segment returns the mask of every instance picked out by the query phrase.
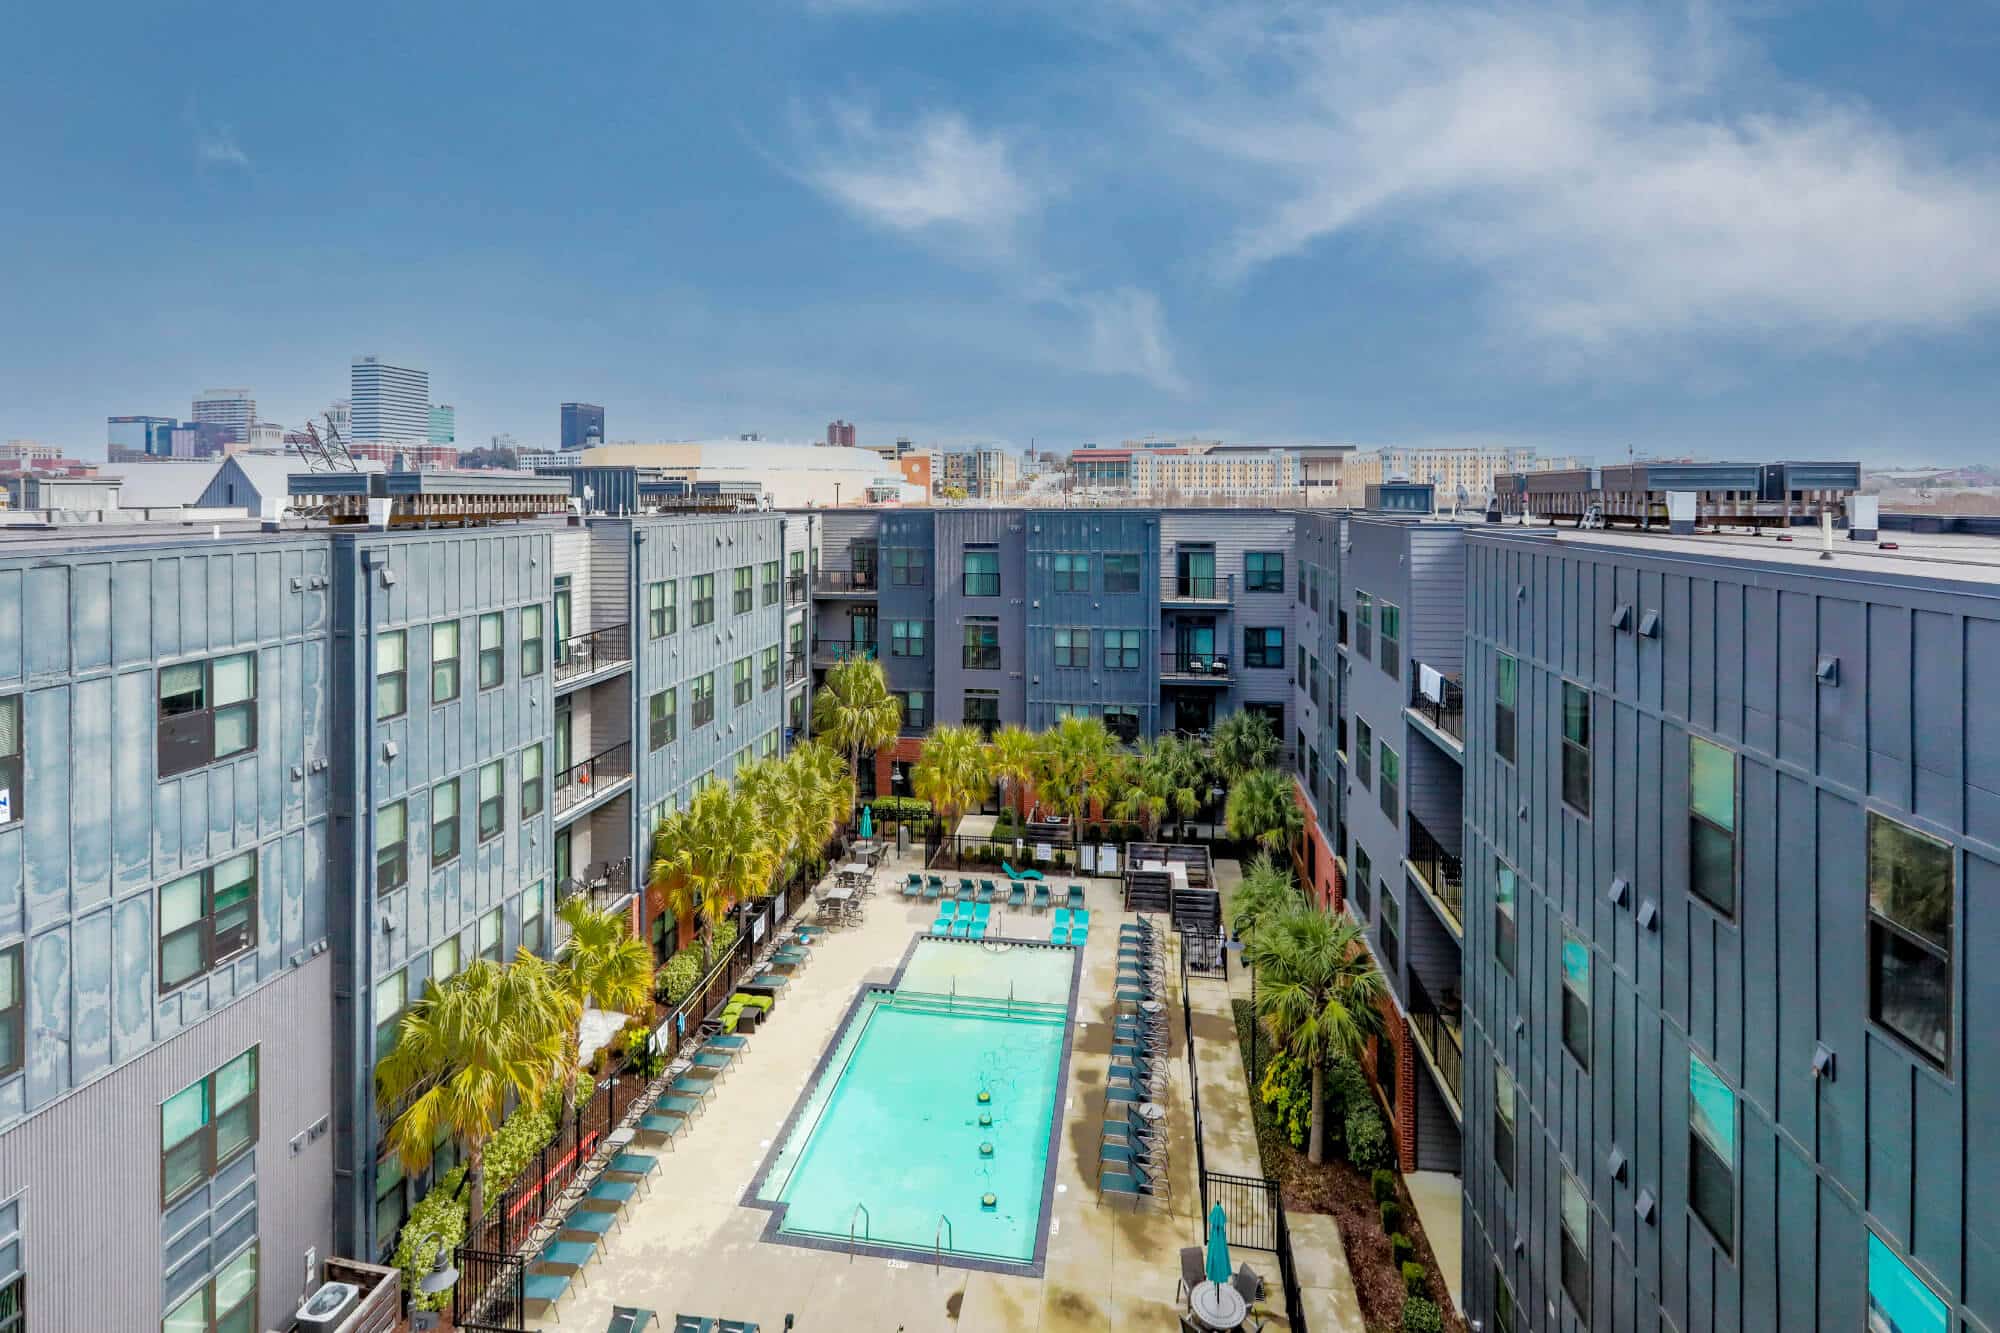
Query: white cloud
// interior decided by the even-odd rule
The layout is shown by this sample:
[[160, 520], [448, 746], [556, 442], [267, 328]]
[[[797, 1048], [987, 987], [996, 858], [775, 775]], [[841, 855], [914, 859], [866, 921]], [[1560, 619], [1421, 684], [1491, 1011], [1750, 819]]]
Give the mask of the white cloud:
[[1106, 291], [1085, 293], [1068, 299], [1068, 303], [1087, 315], [1090, 368], [1101, 375], [1131, 375], [1169, 393], [1185, 394], [1189, 387], [1177, 369], [1161, 303], [1152, 291], [1131, 287], [1121, 287]]
[[1043, 193], [1016, 167], [1014, 149], [1003, 134], [979, 134], [957, 112], [931, 112], [905, 128], [885, 126], [866, 108], [842, 104], [832, 112], [832, 143], [822, 148], [805, 179], [845, 209], [871, 224], [906, 233], [943, 232], [997, 252], [1011, 248], [1017, 226], [1041, 208]]
[[250, 169], [251, 159], [236, 141], [232, 131], [225, 125], [197, 133], [195, 148], [198, 163], [204, 167]]

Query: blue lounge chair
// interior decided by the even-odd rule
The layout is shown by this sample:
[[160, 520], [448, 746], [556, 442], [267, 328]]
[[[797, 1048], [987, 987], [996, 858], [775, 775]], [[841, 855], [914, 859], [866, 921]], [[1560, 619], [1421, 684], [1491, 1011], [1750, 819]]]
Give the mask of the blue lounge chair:
[[977, 921], [984, 922], [989, 919], [991, 911], [990, 904], [982, 901], [972, 905], [972, 914]]
[[680, 1314], [676, 1314], [673, 1333], [715, 1333], [716, 1322], [713, 1318]]
[[1070, 934], [1070, 942], [1072, 946], [1080, 948], [1087, 944], [1088, 934], [1088, 927], [1081, 925], [1073, 925]]
[[952, 917], [940, 916], [933, 923], [930, 934], [935, 937], [949, 937], [954, 923]]
[[690, 1070], [676, 1078], [669, 1086], [669, 1093], [675, 1096], [694, 1099], [698, 1104], [714, 1094], [714, 1080], [710, 1077], [702, 1077]]
[[740, 1055], [746, 1054], [749, 1047], [749, 1036], [734, 1034], [717, 1034], [707, 1038], [704, 1044], [711, 1047], [736, 1051]]
[[597, 1248], [594, 1242], [568, 1241], [551, 1241], [538, 1255], [531, 1265], [531, 1270], [536, 1273], [565, 1274], [580, 1274], [583, 1268], [596, 1254]]
[[760, 1325], [754, 1322], [722, 1318], [718, 1326], [718, 1333], [759, 1333]]
[[735, 1052], [705, 1047], [696, 1052], [692, 1058], [696, 1067], [716, 1070], [719, 1075], [727, 1072], [734, 1064]]
[[1045, 883], [1037, 883], [1034, 887], [1033, 909], [1037, 911], [1046, 911], [1050, 905], [1050, 891]]
[[961, 877], [958, 882], [958, 897], [965, 900], [971, 900], [975, 896], [976, 890], [974, 882], [970, 877]]
[[750, 984], [754, 985], [771, 987], [780, 989], [789, 983], [790, 977], [782, 973], [766, 971], [753, 978]]
[[1054, 910], [1052, 920], [1052, 925], [1066, 928], [1070, 922], [1070, 915], [1067, 907], [1059, 907]]
[[952, 923], [951, 934], [953, 938], [970, 938], [974, 922], [971, 918], [959, 918]]
[[577, 1203], [579, 1208], [601, 1211], [620, 1211], [636, 1197], [639, 1191], [637, 1183], [600, 1177], [591, 1186], [585, 1197]]
[[1057, 945], [1067, 945], [1069, 941], [1069, 931], [1067, 927], [1062, 925], [1056, 925], [1051, 928], [1050, 943]]
[[658, 1169], [659, 1159], [656, 1155], [626, 1151], [619, 1153], [606, 1165], [606, 1171], [628, 1179], [646, 1179]]
[[615, 1212], [577, 1209], [565, 1216], [559, 1225], [558, 1239], [595, 1242], [606, 1235], [615, 1227], [623, 1228], [619, 1213]]
[[1009, 891], [1007, 903], [1009, 907], [1016, 908], [1024, 907], [1027, 901], [1025, 885], [1017, 881], [1012, 883]]
[[1153, 1177], [1137, 1164], [1131, 1164], [1128, 1173], [1101, 1171], [1099, 1205], [1106, 1196], [1132, 1199], [1136, 1203], [1141, 1198], [1155, 1196]]
[[688, 1119], [682, 1114], [664, 1114], [655, 1112], [643, 1117], [635, 1129], [635, 1140], [642, 1140], [648, 1143], [665, 1142], [670, 1145], [686, 1128]]
[[650, 1309], [614, 1305], [611, 1319], [605, 1333], [644, 1333], [657, 1315]]
[[1082, 885], [1071, 883], [1067, 889], [1067, 905], [1075, 909], [1082, 909], [1085, 905], [1085, 890]]
[[653, 1112], [691, 1116], [703, 1109], [703, 1099], [698, 1096], [676, 1094], [670, 1091], [655, 1101]]
[[994, 900], [1000, 893], [993, 880], [983, 878], [979, 882], [980, 886], [979, 890], [980, 900], [989, 902]]
[[1018, 881], [1023, 880], [1040, 881], [1044, 879], [1042, 872], [1033, 869], [1017, 870], [1009, 863], [1003, 860], [1003, 871], [1012, 879]]
[[924, 901], [935, 901], [939, 899], [943, 891], [942, 881], [933, 875], [924, 887], [922, 896]]
[[563, 1295], [567, 1294], [572, 1276], [567, 1273], [536, 1273], [523, 1276], [522, 1289], [523, 1304], [527, 1312], [537, 1316], [551, 1311]]

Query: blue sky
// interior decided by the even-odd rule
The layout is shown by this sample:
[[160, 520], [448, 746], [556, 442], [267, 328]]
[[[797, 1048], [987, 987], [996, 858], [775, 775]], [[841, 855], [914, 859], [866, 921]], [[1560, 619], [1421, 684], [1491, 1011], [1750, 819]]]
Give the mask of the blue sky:
[[413, 0], [393, 6], [16, 4], [0, 16], [0, 181], [0, 434], [101, 449], [106, 414], [185, 412], [203, 387], [251, 385], [267, 418], [295, 424], [345, 392], [347, 361], [362, 351], [431, 369], [435, 397], [457, 404], [460, 442], [552, 440], [561, 399], [606, 403], [612, 438], [815, 437], [834, 416], [858, 422], [863, 438], [1104, 444], [1145, 433], [1288, 441], [1512, 441], [1613, 459], [1626, 451], [2000, 462], [2000, 8], [1993, 2], [1658, 7], [1300, 6], [1139, 0], [991, 5], [887, 0], [590, 6]]

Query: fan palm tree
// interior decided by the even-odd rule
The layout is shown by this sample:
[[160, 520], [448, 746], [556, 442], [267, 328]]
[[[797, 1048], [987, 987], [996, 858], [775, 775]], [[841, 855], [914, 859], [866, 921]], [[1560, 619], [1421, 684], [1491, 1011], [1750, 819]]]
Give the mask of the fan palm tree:
[[1281, 744], [1268, 717], [1261, 713], [1242, 709], [1224, 718], [1214, 727], [1210, 742], [1216, 766], [1232, 784], [1249, 773], [1276, 765]]
[[1244, 944], [1244, 962], [1255, 971], [1257, 1016], [1276, 1045], [1306, 1064], [1310, 1072], [1309, 1162], [1324, 1161], [1324, 1117], [1326, 1068], [1336, 1055], [1357, 1058], [1370, 1039], [1386, 1029], [1380, 1003], [1387, 987], [1362, 942], [1362, 928], [1348, 916], [1325, 913], [1301, 899], [1261, 919]]
[[934, 729], [911, 773], [912, 790], [918, 797], [930, 802], [946, 832], [955, 832], [957, 817], [987, 792], [991, 782], [986, 745], [979, 729], [970, 726], [944, 725]]
[[844, 759], [829, 746], [815, 739], [793, 750], [786, 760], [797, 795], [802, 836], [801, 853], [808, 868], [816, 875], [824, 866], [827, 845], [847, 819], [855, 801], [855, 783]]
[[389, 1122], [386, 1140], [409, 1174], [428, 1167], [435, 1143], [447, 1136], [461, 1147], [467, 1167], [470, 1215], [476, 1225], [484, 1211], [483, 1178], [485, 1148], [514, 1100], [533, 1105], [545, 1097], [562, 1073], [573, 1023], [567, 998], [543, 961], [524, 949], [510, 967], [478, 959], [441, 986], [431, 982], [398, 1024], [396, 1044], [377, 1066], [377, 1100]]
[[1255, 840], [1269, 850], [1281, 850], [1296, 841], [1304, 829], [1304, 814], [1295, 799], [1291, 779], [1276, 769], [1265, 768], [1253, 771], [1236, 781], [1230, 790], [1225, 809], [1225, 823], [1230, 836], [1241, 841]]
[[804, 837], [801, 793], [796, 783], [794, 771], [781, 761], [774, 759], [759, 759], [740, 765], [734, 779], [735, 786], [757, 812], [759, 830], [769, 844], [774, 860], [774, 872], [782, 874], [795, 866]]
[[1009, 725], [996, 732], [988, 746], [990, 776], [1001, 784], [1003, 804], [1009, 803], [1035, 776], [1036, 739], [1033, 734], [1016, 725]]
[[1066, 814], [1075, 825], [1094, 792], [1112, 775], [1123, 756], [1116, 741], [1100, 718], [1071, 716], [1062, 718], [1055, 727], [1040, 734], [1036, 751], [1035, 779], [1039, 798]]
[[546, 967], [576, 1014], [568, 1025], [565, 1040], [564, 1111], [574, 1109], [581, 1066], [581, 1020], [591, 1007], [629, 1014], [650, 1011], [654, 969], [649, 947], [630, 933], [628, 918], [621, 911], [594, 908], [584, 895], [576, 895], [563, 902], [556, 913], [569, 928], [569, 935]]
[[1248, 940], [1260, 922], [1304, 901], [1291, 873], [1272, 859], [1268, 853], [1261, 852], [1244, 868], [1243, 877], [1232, 897], [1230, 927], [1237, 938]]
[[889, 690], [881, 663], [859, 658], [839, 662], [828, 670], [824, 684], [813, 694], [812, 731], [847, 755], [850, 771], [857, 779], [860, 753], [877, 750], [895, 741], [901, 724], [901, 703]]
[[736, 903], [767, 888], [777, 859], [758, 823], [757, 809], [748, 797], [728, 786], [711, 785], [696, 795], [687, 808], [669, 817], [665, 856], [655, 859], [648, 881], [664, 890], [667, 905], [682, 925], [683, 939], [692, 922], [702, 938], [704, 972], [712, 963], [713, 932]]

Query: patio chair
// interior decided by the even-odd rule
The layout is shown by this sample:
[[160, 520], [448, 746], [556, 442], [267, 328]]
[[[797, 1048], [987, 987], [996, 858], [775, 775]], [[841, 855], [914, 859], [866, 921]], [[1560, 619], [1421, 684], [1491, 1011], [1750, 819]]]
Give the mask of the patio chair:
[[1240, 1265], [1230, 1282], [1247, 1304], [1254, 1304], [1265, 1298], [1265, 1283], [1262, 1277], [1246, 1263]]
[[1136, 1103], [1151, 1099], [1139, 1089], [1129, 1084], [1107, 1084], [1105, 1089], [1107, 1106], [1113, 1103]]
[[1175, 1299], [1181, 1301], [1190, 1297], [1193, 1289], [1207, 1280], [1205, 1266], [1205, 1254], [1202, 1246], [1181, 1247], [1180, 1254], [1181, 1276]]
[[1050, 905], [1050, 893], [1046, 883], [1037, 883], [1034, 888], [1033, 910], [1040, 911], [1047, 911]]
[[578, 1201], [577, 1208], [603, 1212], [621, 1212], [637, 1195], [639, 1191], [638, 1183], [601, 1178], [591, 1185], [584, 1198]]
[[715, 1333], [716, 1321], [709, 1317], [687, 1315], [676, 1313], [673, 1333]]
[[938, 877], [932, 876], [925, 885], [922, 894], [924, 901], [936, 901], [943, 895], [943, 883]]
[[1025, 886], [1017, 880], [1011, 884], [1006, 905], [1012, 908], [1024, 908], [1027, 900]]
[[922, 897], [923, 887], [921, 876], [912, 873], [908, 880], [902, 886], [902, 896], [906, 899], [916, 899]]
[[622, 1229], [621, 1215], [616, 1212], [576, 1209], [565, 1216], [559, 1225], [558, 1238], [563, 1240], [586, 1241], [594, 1244], [602, 1239], [615, 1226]]
[[717, 1077], [727, 1073], [732, 1066], [735, 1058], [735, 1052], [705, 1047], [696, 1051], [691, 1059], [698, 1068], [715, 1070]]
[[973, 880], [968, 877], [961, 877], [958, 882], [958, 895], [961, 900], [971, 900], [975, 896], [976, 888]]
[[1083, 908], [1085, 904], [1085, 888], [1081, 885], [1073, 883], [1067, 886], [1067, 905], [1072, 908]]
[[606, 1165], [606, 1173], [624, 1179], [647, 1184], [651, 1175], [659, 1169], [659, 1159], [656, 1155], [626, 1151], [618, 1154]]
[[1129, 1173], [1100, 1170], [1099, 1206], [1107, 1196], [1127, 1198], [1133, 1200], [1135, 1206], [1141, 1198], [1163, 1197], [1162, 1182], [1158, 1182], [1138, 1164], [1131, 1164]]
[[692, 1098], [699, 1104], [714, 1094], [714, 1079], [690, 1069], [673, 1080], [669, 1087], [669, 1095], [685, 1098]]
[[1141, 1167], [1163, 1172], [1168, 1165], [1164, 1149], [1146, 1143], [1126, 1143], [1108, 1142], [1100, 1145], [1100, 1170], [1107, 1165], [1120, 1170], [1136, 1165]]
[[524, 1312], [533, 1317], [551, 1313], [561, 1297], [568, 1293], [571, 1281], [570, 1273], [534, 1273], [523, 1276], [521, 1288]]
[[664, 1142], [670, 1144], [686, 1129], [687, 1121], [685, 1115], [654, 1112], [643, 1117], [635, 1129], [635, 1142], [655, 1143]]
[[981, 899], [989, 902], [995, 899], [1000, 892], [993, 880], [982, 878], [979, 882]]
[[1073, 925], [1070, 935], [1070, 942], [1073, 947], [1081, 948], [1087, 943], [1088, 935], [1088, 930], [1086, 926], [1078, 925]]
[[1016, 870], [1010, 863], [1003, 860], [1002, 864], [1003, 870], [1010, 879], [1018, 881], [1022, 880], [1041, 881], [1045, 878], [1043, 873], [1034, 869]]
[[550, 1241], [529, 1264], [530, 1273], [557, 1275], [580, 1275], [584, 1267], [598, 1252], [594, 1242]]
[[644, 1333], [657, 1315], [650, 1309], [614, 1305], [611, 1319], [606, 1328], [606, 1333]]
[[944, 886], [944, 882], [943, 877], [935, 874], [927, 875], [927, 887], [936, 889], [941, 892]]

